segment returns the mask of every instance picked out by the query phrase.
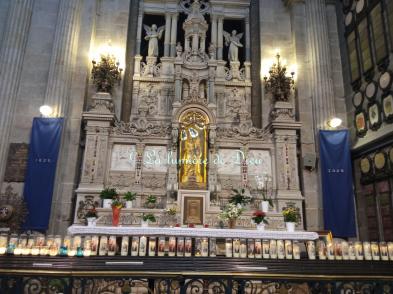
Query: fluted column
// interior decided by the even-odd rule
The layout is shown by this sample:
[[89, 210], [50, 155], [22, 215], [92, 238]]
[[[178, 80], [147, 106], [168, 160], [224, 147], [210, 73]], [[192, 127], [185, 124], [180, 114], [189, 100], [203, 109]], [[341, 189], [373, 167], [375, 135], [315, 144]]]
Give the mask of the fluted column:
[[34, 0], [14, 0], [10, 2], [6, 27], [0, 49], [0, 189], [3, 178], [8, 150], [10, 130], [16, 102], [17, 93], [19, 86], [23, 63], [30, 25]]
[[170, 13], [166, 13], [165, 33], [164, 46], [164, 55], [165, 57], [169, 57], [170, 53], [170, 43], [171, 25], [171, 17]]
[[335, 115], [334, 98], [334, 93], [332, 80], [331, 59], [329, 44], [328, 26], [325, 0], [306, 0], [306, 12], [307, 18], [309, 52], [311, 68], [311, 80], [313, 84], [312, 90], [313, 106], [313, 113], [315, 129], [324, 128], [326, 127], [326, 121]]
[[58, 117], [63, 117], [67, 114], [67, 110], [71, 83], [72, 72], [75, 62], [76, 54], [78, 26], [79, 18], [80, 12], [79, 6], [80, 0], [61, 0], [58, 15], [51, 60], [49, 71], [48, 82], [45, 97], [45, 104], [51, 106], [53, 109], [53, 116]]
[[223, 58], [223, 18], [221, 15], [218, 19], [218, 24], [217, 41], [217, 58], [218, 60], [222, 60]]
[[178, 14], [176, 13], [172, 15], [172, 19], [171, 36], [171, 47], [170, 51], [171, 53], [171, 57], [175, 57], [176, 55], [176, 48], [177, 32]]

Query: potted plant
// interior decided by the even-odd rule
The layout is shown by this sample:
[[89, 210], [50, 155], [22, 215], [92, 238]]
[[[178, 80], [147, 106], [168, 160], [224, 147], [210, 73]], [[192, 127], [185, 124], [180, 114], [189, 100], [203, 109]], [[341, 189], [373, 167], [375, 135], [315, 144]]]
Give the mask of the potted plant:
[[106, 188], [100, 192], [100, 197], [103, 201], [103, 208], [111, 208], [112, 202], [113, 199], [118, 196], [118, 194], [115, 188], [110, 188], [108, 187]]
[[253, 222], [255, 223], [258, 230], [264, 230], [265, 224], [268, 224], [268, 221], [264, 218], [266, 217], [266, 213], [260, 210], [258, 210], [254, 212], [252, 218]]
[[86, 221], [87, 219], [87, 224], [89, 227], [94, 226], [96, 226], [97, 214], [97, 212], [94, 206], [93, 208], [89, 209], [85, 215]]
[[126, 204], [126, 208], [132, 208], [132, 204], [135, 199], [136, 199], [136, 195], [138, 195], [134, 192], [127, 191], [129, 192], [125, 193], [124, 198]]
[[117, 226], [119, 225], [120, 215], [121, 210], [123, 207], [123, 202], [117, 197], [112, 200], [112, 224], [113, 226]]
[[229, 228], [233, 229], [235, 227], [236, 223], [238, 217], [243, 213], [244, 209], [240, 204], [228, 203], [224, 208], [222, 212], [219, 214], [219, 218], [223, 221], [227, 221], [229, 226]]
[[152, 195], [149, 195], [147, 198], [145, 203], [146, 207], [152, 209], [156, 207], [157, 197]]
[[271, 198], [267, 196], [267, 194], [263, 192], [262, 193], [261, 210], [266, 213], [267, 212], [268, 212], [269, 208], [270, 207], [268, 206], [273, 207], [273, 202]]
[[176, 219], [177, 209], [174, 205], [174, 207], [169, 207], [163, 210], [164, 213], [167, 217], [169, 221], [173, 224], [174, 223], [176, 223]]
[[233, 194], [229, 201], [229, 203], [232, 203], [236, 205], [240, 204], [240, 205], [244, 206], [249, 203], [251, 202], [251, 196], [248, 192], [247, 194], [246, 191], [243, 187], [240, 191], [240, 189], [232, 189]]
[[142, 227], [147, 227], [149, 226], [149, 222], [156, 222], [156, 219], [154, 215], [152, 214], [143, 214], [141, 224]]
[[298, 222], [299, 216], [297, 209], [294, 207], [286, 207], [282, 212], [286, 226], [288, 232], [294, 232], [295, 230], [295, 224]]

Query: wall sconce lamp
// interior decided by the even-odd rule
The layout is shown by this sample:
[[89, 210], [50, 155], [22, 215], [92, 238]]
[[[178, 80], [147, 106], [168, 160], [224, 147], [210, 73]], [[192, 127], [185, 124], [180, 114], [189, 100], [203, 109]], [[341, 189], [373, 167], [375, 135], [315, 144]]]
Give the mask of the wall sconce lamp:
[[328, 120], [327, 124], [330, 128], [335, 129], [342, 125], [342, 119], [341, 119], [337, 117], [334, 117], [329, 120]]
[[265, 85], [265, 89], [266, 93], [271, 93], [273, 97], [274, 102], [280, 101], [284, 102], [288, 102], [291, 90], [294, 89], [294, 83], [295, 85], [294, 77], [295, 73], [294, 71], [290, 73], [290, 76], [288, 76], [287, 71], [287, 67], [281, 63], [280, 59], [281, 57], [278, 52], [276, 56], [277, 61], [271, 67], [269, 71], [269, 77], [264, 76]]
[[42, 105], [39, 109], [40, 112], [43, 117], [50, 117], [52, 115], [53, 111], [52, 107], [48, 105]]

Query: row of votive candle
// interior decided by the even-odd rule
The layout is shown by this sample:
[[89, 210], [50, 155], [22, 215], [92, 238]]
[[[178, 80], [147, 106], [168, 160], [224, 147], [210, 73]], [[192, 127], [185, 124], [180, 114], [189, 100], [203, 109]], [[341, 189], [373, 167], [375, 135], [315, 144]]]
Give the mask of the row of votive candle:
[[358, 241], [354, 242], [341, 241], [331, 242], [317, 241], [316, 243], [313, 241], [307, 241], [307, 251], [309, 259], [316, 259], [316, 255], [321, 260], [373, 260], [377, 261], [381, 260], [384, 261], [393, 260], [393, 242], [362, 242]]
[[[19, 235], [14, 234], [10, 236], [3, 234], [0, 237], [0, 254], [28, 255], [73, 256], [113, 256], [117, 254], [124, 256], [171, 256], [188, 257], [193, 255], [197, 257], [214, 257], [218, 255], [218, 248], [216, 238], [164, 237], [126, 236], [122, 237], [110, 236], [67, 236], [63, 238], [59, 235]], [[393, 260], [393, 242], [348, 242], [344, 241], [332, 242], [319, 241], [305, 241], [307, 255], [309, 259], [332, 260]], [[296, 259], [300, 259], [304, 242], [286, 240], [236, 239], [226, 238], [225, 243], [225, 256], [233, 258]]]

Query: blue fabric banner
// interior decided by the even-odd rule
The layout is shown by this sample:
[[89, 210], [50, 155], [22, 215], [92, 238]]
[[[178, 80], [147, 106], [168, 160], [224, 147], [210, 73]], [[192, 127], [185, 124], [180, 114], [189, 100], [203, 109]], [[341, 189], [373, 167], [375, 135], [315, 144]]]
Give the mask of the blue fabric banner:
[[34, 118], [33, 123], [29, 150], [28, 163], [24, 191], [24, 197], [27, 204], [28, 214], [24, 227], [27, 230], [34, 230], [43, 231], [47, 230], [49, 221], [54, 183], [62, 130], [63, 122], [63, 118]]
[[320, 131], [320, 155], [323, 198], [324, 223], [325, 229], [332, 232], [334, 237], [356, 237], [356, 230], [354, 206], [354, 199], [350, 145], [350, 139], [348, 130], [341, 130], [339, 131]]

